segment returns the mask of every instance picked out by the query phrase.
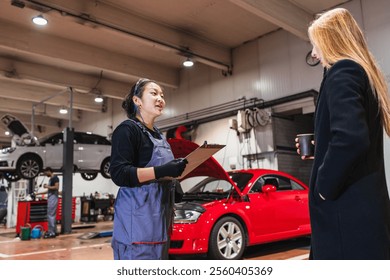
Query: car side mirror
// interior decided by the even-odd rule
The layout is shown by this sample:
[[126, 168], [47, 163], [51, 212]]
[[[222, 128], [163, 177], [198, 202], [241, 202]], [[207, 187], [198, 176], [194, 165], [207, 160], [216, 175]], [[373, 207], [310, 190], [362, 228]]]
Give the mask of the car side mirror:
[[262, 192], [265, 193], [276, 192], [276, 187], [273, 185], [267, 184], [263, 186], [262, 187]]

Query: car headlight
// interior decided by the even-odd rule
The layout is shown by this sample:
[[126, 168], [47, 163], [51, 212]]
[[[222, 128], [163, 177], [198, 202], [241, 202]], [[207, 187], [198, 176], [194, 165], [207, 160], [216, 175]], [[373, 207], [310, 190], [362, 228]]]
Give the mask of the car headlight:
[[9, 147], [5, 148], [1, 150], [3, 154], [12, 153], [14, 150], [15, 152], [16, 147]]
[[197, 222], [198, 219], [202, 213], [194, 210], [190, 210], [176, 209], [175, 212], [174, 223], [193, 223]]

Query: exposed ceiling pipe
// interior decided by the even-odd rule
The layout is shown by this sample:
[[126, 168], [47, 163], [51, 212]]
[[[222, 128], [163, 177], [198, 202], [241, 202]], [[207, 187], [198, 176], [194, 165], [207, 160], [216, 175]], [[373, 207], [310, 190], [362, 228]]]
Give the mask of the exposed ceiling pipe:
[[203, 109], [187, 113], [170, 118], [163, 119], [156, 122], [156, 125], [163, 131], [182, 125], [200, 124], [225, 118], [236, 115], [238, 110], [258, 108], [263, 109], [293, 101], [308, 97], [312, 97], [315, 104], [317, 98], [318, 92], [313, 89], [307, 91], [284, 97], [268, 101], [265, 101], [261, 99], [255, 98], [248, 99], [242, 98]]

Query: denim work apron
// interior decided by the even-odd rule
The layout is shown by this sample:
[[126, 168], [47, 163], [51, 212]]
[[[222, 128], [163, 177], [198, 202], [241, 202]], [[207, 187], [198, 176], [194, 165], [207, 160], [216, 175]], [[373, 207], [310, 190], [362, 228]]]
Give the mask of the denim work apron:
[[[171, 181], [160, 181], [154, 180], [137, 187], [120, 187], [115, 203], [114, 224], [112, 242], [112, 246], [114, 254], [114, 259], [118, 260], [145, 259], [155, 260], [160, 259], [168, 259], [169, 240], [173, 214], [173, 203], [174, 189]], [[133, 121], [146, 133], [154, 145], [151, 159], [145, 167], [150, 167], [162, 165], [174, 159], [170, 146], [162, 134], [162, 139], [155, 139], [146, 128], [137, 122]]]

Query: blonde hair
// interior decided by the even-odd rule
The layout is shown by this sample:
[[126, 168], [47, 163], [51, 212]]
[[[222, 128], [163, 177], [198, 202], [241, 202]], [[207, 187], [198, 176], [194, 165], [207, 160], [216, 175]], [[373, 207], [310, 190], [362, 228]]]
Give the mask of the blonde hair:
[[341, 8], [337, 8], [318, 15], [317, 19], [312, 22], [308, 30], [309, 37], [314, 46], [318, 48], [321, 53], [322, 64], [327, 68], [330, 68], [332, 64], [342, 59], [349, 59], [354, 61], [361, 65], [367, 74], [373, 93], [377, 98], [384, 128], [388, 136], [390, 136], [390, 103], [387, 84], [385, 77], [381, 71], [369, 49], [363, 34], [357, 23], [348, 10]]

